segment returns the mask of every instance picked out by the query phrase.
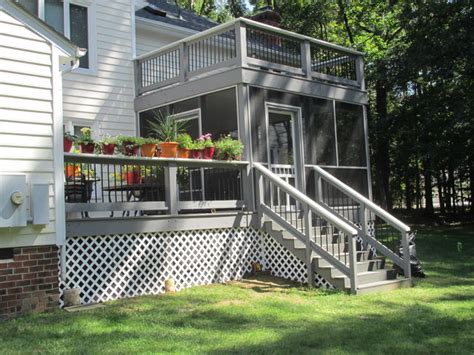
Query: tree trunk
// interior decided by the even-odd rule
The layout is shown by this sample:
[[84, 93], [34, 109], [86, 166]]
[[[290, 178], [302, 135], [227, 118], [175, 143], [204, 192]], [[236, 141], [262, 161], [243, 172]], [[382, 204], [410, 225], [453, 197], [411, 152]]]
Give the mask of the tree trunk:
[[474, 164], [472, 165], [470, 165], [469, 173], [470, 189], [470, 212], [473, 216], [474, 214]]
[[450, 191], [450, 194], [452, 198], [452, 210], [455, 215], [457, 213], [456, 204], [456, 190], [455, 186], [454, 169], [451, 167], [449, 167], [448, 170], [448, 187]]
[[[376, 90], [376, 106], [377, 116], [376, 133], [377, 137], [376, 142], [375, 162], [376, 168], [377, 185], [379, 190], [378, 193], [382, 207], [391, 210], [392, 208], [392, 203], [389, 184], [390, 170], [389, 145], [389, 126], [387, 114], [387, 90], [383, 82], [377, 79], [375, 86]], [[378, 71], [383, 72], [385, 65], [380, 65], [381, 69]]]
[[451, 207], [451, 199], [447, 181], [446, 178], [446, 174], [443, 168], [442, 173], [443, 188], [444, 194], [444, 199], [446, 208], [446, 212], [452, 212]]
[[432, 188], [432, 184], [431, 163], [430, 159], [429, 157], [425, 159], [424, 166], [424, 179], [425, 201], [426, 201], [425, 208], [425, 213], [430, 216], [433, 215], [434, 211], [433, 207]]
[[439, 202], [440, 210], [441, 214], [445, 214], [445, 207], [443, 189], [443, 185], [441, 177], [438, 175], [436, 179], [437, 181], [438, 194], [439, 198]]
[[413, 202], [412, 199], [413, 199], [412, 195], [412, 191], [410, 177], [408, 174], [408, 170], [407, 173], [405, 180], [405, 189], [406, 209], [407, 211], [411, 211]]

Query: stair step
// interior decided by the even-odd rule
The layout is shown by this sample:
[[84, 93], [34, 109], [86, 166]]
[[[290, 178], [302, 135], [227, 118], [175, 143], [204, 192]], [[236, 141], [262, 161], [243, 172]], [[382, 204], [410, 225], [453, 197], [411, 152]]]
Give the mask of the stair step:
[[370, 271], [358, 273], [358, 279], [359, 285], [364, 285], [382, 281], [393, 280], [395, 280], [397, 276], [395, 270], [389, 269], [380, 269], [382, 270]]
[[394, 280], [380, 281], [361, 285], [358, 287], [357, 294], [365, 294], [393, 290], [403, 288], [412, 287], [412, 282], [408, 279], [396, 279]]

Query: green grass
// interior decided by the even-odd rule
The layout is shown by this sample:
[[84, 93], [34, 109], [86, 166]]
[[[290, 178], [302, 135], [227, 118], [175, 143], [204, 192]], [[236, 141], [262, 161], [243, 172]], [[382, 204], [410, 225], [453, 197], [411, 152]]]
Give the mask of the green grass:
[[[307, 289], [299, 287], [267, 287], [258, 283], [250, 284], [214, 285], [189, 289], [174, 295], [140, 297], [107, 303], [105, 308], [85, 312], [69, 313], [62, 311], [25, 316], [11, 321], [0, 323], [0, 353], [42, 352], [109, 353], [149, 353], [164, 352], [187, 353], [379, 353], [425, 353], [474, 354], [474, 225], [460, 227], [420, 228], [417, 241], [418, 252], [427, 274], [427, 279], [417, 281], [414, 288], [355, 297], [341, 293]], [[463, 242], [463, 252], [457, 252], [457, 242]]]

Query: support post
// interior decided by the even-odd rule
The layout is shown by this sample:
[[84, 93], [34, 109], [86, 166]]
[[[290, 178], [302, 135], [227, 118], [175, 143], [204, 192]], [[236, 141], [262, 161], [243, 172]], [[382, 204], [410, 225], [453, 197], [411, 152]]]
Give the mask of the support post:
[[322, 200], [322, 179], [318, 172], [315, 170], [313, 170], [315, 175], [315, 201], [320, 204]]
[[360, 89], [365, 91], [366, 90], [365, 83], [364, 64], [362, 56], [360, 56], [360, 55], [356, 57], [356, 79], [360, 86]]
[[143, 88], [142, 85], [142, 70], [141, 61], [139, 60], [135, 60], [134, 63], [134, 67], [135, 87], [135, 92], [136, 96], [139, 96], [141, 93]]
[[260, 207], [264, 202], [264, 186], [263, 177], [261, 173], [257, 171], [255, 171], [256, 183], [256, 208], [258, 215], [258, 223], [260, 228], [263, 224], [263, 215], [261, 211]]
[[305, 233], [304, 233], [306, 237], [305, 242], [306, 246], [305, 251], [305, 256], [307, 269], [308, 279], [308, 285], [311, 289], [314, 285], [315, 279], [313, 263], [312, 262], [311, 236], [311, 227], [312, 223], [311, 218], [311, 211], [306, 204], [303, 205], [304, 217], [304, 223]]
[[179, 67], [180, 73], [179, 71], [180, 82], [183, 83], [187, 80], [188, 64], [188, 56], [186, 52], [187, 46], [185, 42], [184, 42], [180, 44], [179, 53]]
[[301, 43], [301, 53], [302, 67], [303, 71], [305, 74], [307, 79], [311, 80], [312, 78], [311, 54], [311, 46], [309, 41], [305, 39], [305, 41]]
[[165, 177], [166, 199], [166, 203], [168, 207], [170, 215], [174, 215], [178, 214], [178, 206], [177, 183], [177, 167], [175, 163], [169, 163], [167, 167], [164, 168], [165, 172]]
[[246, 67], [247, 51], [247, 38], [246, 33], [247, 35], [245, 24], [241, 21], [237, 21], [235, 30], [236, 34], [236, 43], [237, 57], [240, 61], [242, 67]]
[[357, 272], [357, 256], [356, 239], [357, 235], [348, 235], [349, 241], [348, 239], [349, 252], [350, 274], [350, 279], [351, 293], [353, 294], [357, 294], [358, 285]]
[[250, 129], [250, 120], [248, 110], [249, 104], [248, 86], [241, 84], [239, 84], [236, 89], [237, 101], [238, 125], [239, 137], [242, 142], [244, 142], [244, 147], [243, 158], [251, 163], [244, 169], [242, 169], [242, 197], [245, 202], [247, 210], [254, 211], [256, 210], [255, 201], [255, 195], [254, 191], [256, 187], [254, 185], [252, 163], [253, 159], [252, 154], [252, 149]]
[[403, 257], [404, 264], [403, 268], [404, 270], [404, 274], [406, 278], [411, 279], [411, 269], [410, 260], [409, 243], [408, 239], [409, 235], [410, 232], [401, 232], [402, 239]]

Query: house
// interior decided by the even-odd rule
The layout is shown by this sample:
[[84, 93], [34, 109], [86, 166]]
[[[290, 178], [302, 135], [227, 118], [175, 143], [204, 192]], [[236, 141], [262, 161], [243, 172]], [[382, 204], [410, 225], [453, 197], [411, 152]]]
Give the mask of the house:
[[56, 245], [61, 244], [60, 238], [64, 235], [64, 207], [57, 188], [62, 186], [62, 157], [61, 92], [63, 75], [76, 67], [84, 53], [75, 44], [29, 13], [7, 1], [1, 0], [0, 5], [0, 70], [1, 74], [0, 99], [0, 212], [0, 318], [6, 313], [31, 310], [42, 310], [58, 303], [58, 280], [57, 276], [58, 254]]
[[[226, 135], [242, 140], [244, 147], [240, 162], [179, 158], [155, 158], [67, 153], [58, 157], [62, 167], [55, 170], [51, 205], [61, 212], [49, 217], [62, 227], [52, 231], [59, 251], [59, 282], [51, 292], [60, 294], [69, 289], [80, 289], [83, 304], [164, 291], [164, 280], [174, 278], [178, 289], [242, 277], [256, 261], [275, 275], [318, 286], [342, 288], [357, 294], [409, 286], [411, 282], [409, 260], [398, 255], [400, 246], [407, 253], [409, 228], [372, 202], [366, 116], [367, 93], [365, 89], [362, 53], [247, 19], [239, 19], [220, 25], [177, 9], [163, 0], [143, 1], [68, 0], [55, 2], [18, 0], [21, 4], [47, 23], [50, 32], [61, 38], [60, 32], [86, 50], [75, 70], [62, 76], [62, 99], [57, 112], [63, 112], [54, 122], [54, 150], [60, 149], [60, 127], [78, 133], [82, 127], [91, 127], [95, 139], [105, 134], [145, 135], [156, 112], [186, 123], [186, 129], [193, 137], [209, 132], [215, 137]], [[13, 229], [0, 229], [0, 251], [36, 245], [32, 239], [17, 244], [29, 226]], [[23, 8], [4, 0], [2, 9], [26, 14]], [[404, 277], [386, 267], [386, 260], [403, 271]], [[14, 274], [18, 264], [7, 262], [3, 268]], [[32, 156], [30, 164], [44, 166], [37, 163], [39, 156]], [[2, 101], [9, 102], [8, 93], [3, 93]], [[13, 167], [11, 173], [22, 173]]]

